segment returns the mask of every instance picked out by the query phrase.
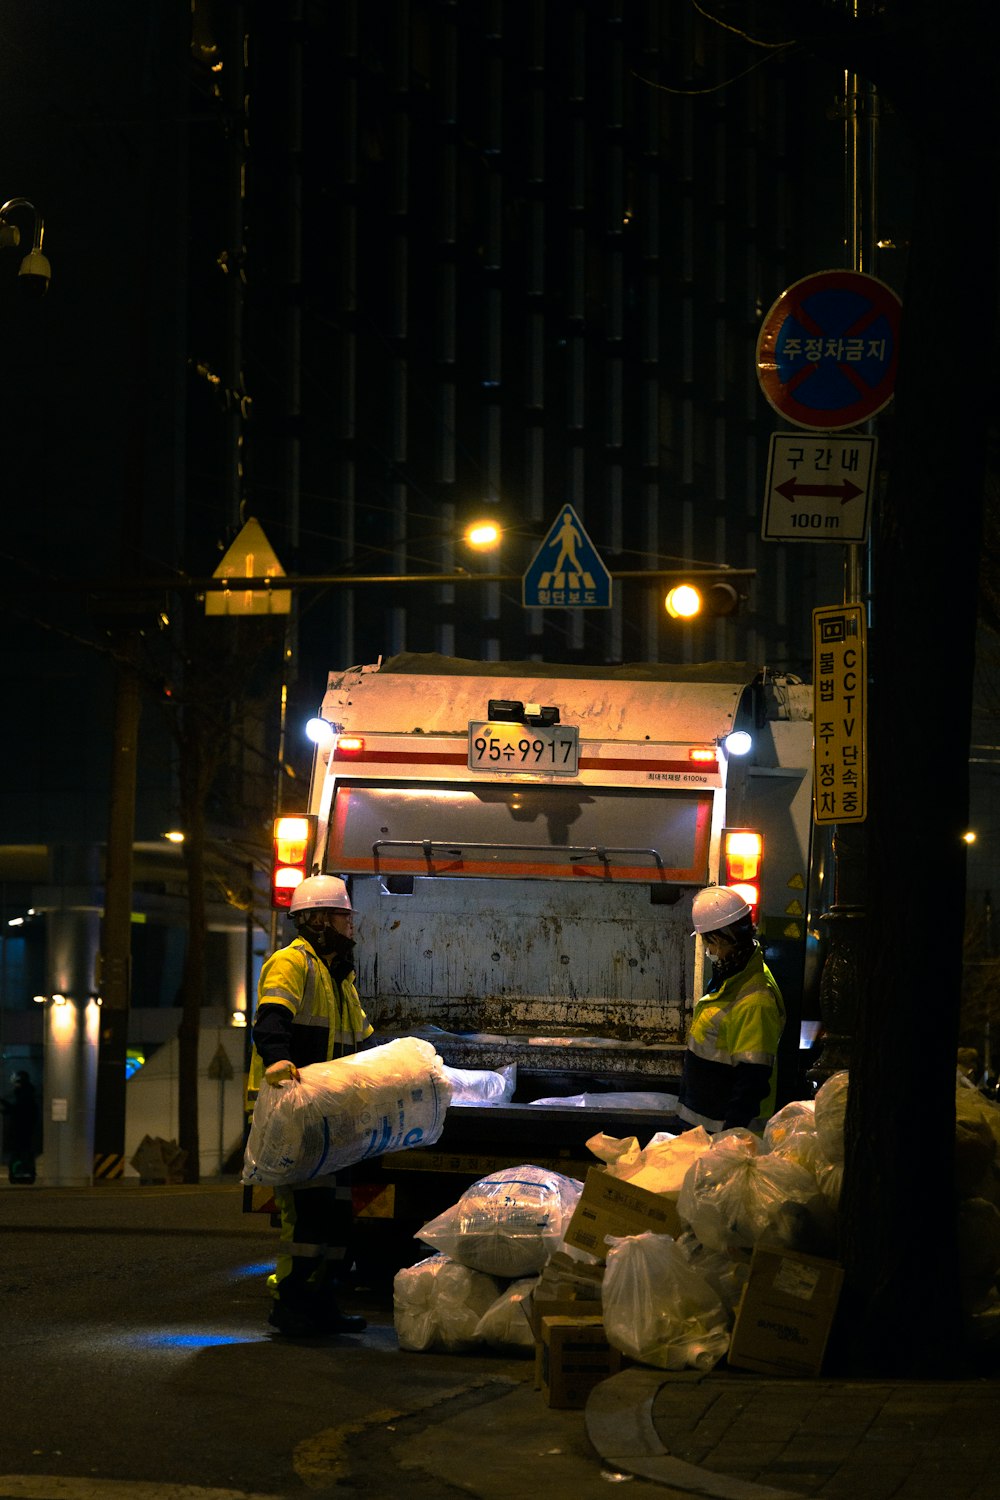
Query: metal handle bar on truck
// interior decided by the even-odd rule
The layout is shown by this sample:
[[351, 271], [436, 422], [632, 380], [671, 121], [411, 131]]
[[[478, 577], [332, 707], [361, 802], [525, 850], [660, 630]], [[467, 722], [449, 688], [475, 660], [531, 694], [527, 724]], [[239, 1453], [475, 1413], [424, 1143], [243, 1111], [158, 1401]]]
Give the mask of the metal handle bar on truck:
[[373, 857], [377, 861], [380, 850], [387, 847], [398, 848], [419, 848], [429, 861], [435, 848], [455, 858], [471, 851], [565, 853], [571, 861], [594, 855], [605, 864], [609, 864], [609, 855], [649, 855], [659, 868], [663, 868], [662, 858], [657, 850], [650, 848], [619, 846], [566, 846], [494, 842], [454, 844], [450, 841], [381, 839], [372, 844]]

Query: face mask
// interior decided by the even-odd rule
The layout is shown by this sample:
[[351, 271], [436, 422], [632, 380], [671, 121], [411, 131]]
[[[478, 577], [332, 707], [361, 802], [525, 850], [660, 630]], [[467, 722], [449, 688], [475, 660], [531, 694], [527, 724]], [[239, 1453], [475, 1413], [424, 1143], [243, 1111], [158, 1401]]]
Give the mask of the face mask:
[[353, 938], [342, 933], [335, 927], [321, 920], [302, 922], [300, 929], [301, 933], [310, 943], [322, 959], [342, 963], [349, 961], [354, 953], [355, 944]]

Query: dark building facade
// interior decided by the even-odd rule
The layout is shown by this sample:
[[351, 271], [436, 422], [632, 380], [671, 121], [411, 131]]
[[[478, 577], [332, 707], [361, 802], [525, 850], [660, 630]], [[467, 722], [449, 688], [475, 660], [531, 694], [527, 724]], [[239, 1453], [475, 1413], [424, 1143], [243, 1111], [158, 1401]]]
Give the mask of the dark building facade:
[[[843, 258], [842, 122], [828, 117], [837, 74], [796, 76], [778, 60], [743, 74], [755, 51], [686, 5], [603, 3], [431, 3], [305, 6], [272, 53], [260, 11], [247, 166], [257, 213], [258, 252], [288, 269], [266, 313], [280, 329], [284, 291], [285, 417], [303, 439], [294, 489], [287, 453], [251, 456], [251, 508], [299, 572], [380, 574], [480, 570], [513, 575], [513, 581], [436, 587], [374, 585], [303, 600], [303, 645], [322, 668], [409, 649], [474, 657], [584, 661], [738, 659], [804, 674], [809, 670], [811, 607], [838, 597], [837, 549], [761, 542], [760, 519], [768, 435], [779, 422], [757, 387], [754, 347], [763, 314], [790, 280]], [[660, 582], [620, 580], [609, 610], [522, 609], [519, 576], [568, 502], [613, 573], [695, 563], [755, 570], [738, 614], [690, 626], [667, 618]], [[483, 512], [509, 528], [499, 552], [473, 559], [460, 541], [464, 524]], [[255, 163], [262, 114], [273, 141], [294, 127], [301, 150]], [[268, 293], [251, 268], [250, 317]]]

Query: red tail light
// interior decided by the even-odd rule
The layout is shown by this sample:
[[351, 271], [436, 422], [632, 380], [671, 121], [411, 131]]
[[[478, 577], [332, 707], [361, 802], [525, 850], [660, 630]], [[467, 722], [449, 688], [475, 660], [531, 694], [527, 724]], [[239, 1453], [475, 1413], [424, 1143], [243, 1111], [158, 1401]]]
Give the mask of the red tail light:
[[753, 920], [757, 921], [760, 898], [760, 884], [762, 871], [763, 841], [760, 832], [744, 829], [729, 829], [723, 831], [722, 883], [739, 891], [750, 906]]
[[271, 884], [271, 905], [277, 909], [288, 909], [294, 890], [309, 873], [315, 842], [315, 818], [308, 816], [287, 816], [274, 820]]

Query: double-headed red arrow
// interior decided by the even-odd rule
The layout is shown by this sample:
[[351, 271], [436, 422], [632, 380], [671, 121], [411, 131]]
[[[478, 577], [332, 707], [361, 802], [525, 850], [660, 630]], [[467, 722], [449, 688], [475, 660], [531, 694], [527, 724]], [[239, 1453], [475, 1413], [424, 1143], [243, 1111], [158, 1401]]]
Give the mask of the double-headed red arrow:
[[814, 496], [839, 498], [842, 506], [865, 491], [846, 478], [837, 484], [809, 484], [801, 482], [793, 476], [776, 487], [776, 492], [791, 502], [799, 498]]

